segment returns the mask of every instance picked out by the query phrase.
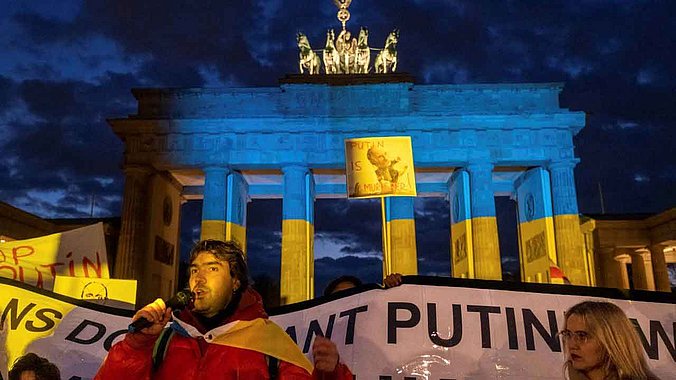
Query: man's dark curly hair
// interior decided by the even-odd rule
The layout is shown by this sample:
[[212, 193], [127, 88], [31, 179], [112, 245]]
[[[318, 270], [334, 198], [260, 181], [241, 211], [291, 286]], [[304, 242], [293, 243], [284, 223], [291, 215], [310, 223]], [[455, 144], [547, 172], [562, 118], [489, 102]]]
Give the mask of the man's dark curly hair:
[[218, 259], [229, 263], [230, 271], [231, 276], [239, 280], [240, 284], [238, 291], [244, 291], [250, 283], [247, 265], [245, 260], [243, 251], [238, 243], [234, 241], [204, 240], [197, 243], [190, 252], [189, 265], [192, 264], [199, 254], [206, 252], [213, 254]]
[[34, 371], [37, 380], [61, 380], [60, 372], [57, 366], [45, 359], [33, 353], [29, 353], [17, 359], [14, 364], [8, 375], [10, 380], [21, 380], [21, 374], [25, 371]]

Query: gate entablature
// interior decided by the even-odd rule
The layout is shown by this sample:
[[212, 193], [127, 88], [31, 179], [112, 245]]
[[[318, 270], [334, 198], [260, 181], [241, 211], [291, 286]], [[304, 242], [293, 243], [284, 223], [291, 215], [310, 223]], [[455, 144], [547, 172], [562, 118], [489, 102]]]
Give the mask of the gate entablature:
[[[392, 111], [421, 116], [487, 114], [532, 114], [571, 114], [568, 110], [559, 108], [558, 98], [563, 87], [562, 83], [530, 84], [473, 84], [451, 85], [415, 85], [410, 82], [383, 83], [382, 79], [375, 83], [352, 84], [346, 80], [342, 86], [307, 81], [309, 77], [294, 81], [290, 80], [278, 87], [232, 88], [150, 89], [139, 88], [131, 90], [138, 103], [137, 113], [129, 118], [140, 119], [158, 119], [195, 118], [206, 119], [279, 117], [364, 116], [392, 115]], [[383, 109], [377, 106], [388, 105]]]
[[125, 157], [128, 164], [148, 164], [160, 169], [191, 168], [209, 165], [225, 165], [242, 170], [279, 169], [284, 164], [303, 162], [314, 168], [335, 169], [344, 167], [343, 139], [366, 136], [411, 135], [417, 167], [458, 167], [476, 159], [489, 160], [496, 166], [531, 166], [574, 157], [572, 138], [585, 124], [584, 113], [560, 109], [555, 105], [561, 85], [417, 85], [397, 83], [359, 86], [287, 85], [283, 88], [206, 90], [133, 90], [139, 102], [139, 113], [125, 119], [109, 120], [115, 132], [127, 142]]

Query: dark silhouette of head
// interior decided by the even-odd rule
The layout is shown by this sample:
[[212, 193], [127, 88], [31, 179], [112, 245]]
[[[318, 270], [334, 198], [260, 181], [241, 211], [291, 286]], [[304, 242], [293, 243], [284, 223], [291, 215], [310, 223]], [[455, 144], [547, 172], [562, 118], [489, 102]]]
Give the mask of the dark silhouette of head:
[[362, 281], [357, 278], [357, 277], [349, 275], [345, 275], [335, 279], [328, 284], [324, 291], [324, 296], [329, 295], [340, 291], [352, 288], [362, 286]]

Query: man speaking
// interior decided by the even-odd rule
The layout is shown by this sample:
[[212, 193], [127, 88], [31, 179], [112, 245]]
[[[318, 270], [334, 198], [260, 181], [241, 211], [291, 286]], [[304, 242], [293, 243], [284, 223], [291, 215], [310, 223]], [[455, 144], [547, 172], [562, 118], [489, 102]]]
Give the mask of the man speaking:
[[[314, 369], [293, 341], [279, 326], [268, 320], [259, 294], [249, 286], [248, 272], [242, 251], [236, 243], [209, 240], [198, 243], [190, 252], [189, 279], [190, 290], [194, 293], [194, 305], [172, 315], [172, 309], [159, 299], [138, 311], [133, 318], [134, 322], [144, 317], [150, 326], [126, 334], [123, 340], [113, 346], [95, 378], [103, 380], [132, 379], [236, 379], [240, 380], [273, 379], [353, 379], [349, 369], [339, 362], [333, 369], [325, 367]], [[164, 327], [173, 319], [170, 328]]]

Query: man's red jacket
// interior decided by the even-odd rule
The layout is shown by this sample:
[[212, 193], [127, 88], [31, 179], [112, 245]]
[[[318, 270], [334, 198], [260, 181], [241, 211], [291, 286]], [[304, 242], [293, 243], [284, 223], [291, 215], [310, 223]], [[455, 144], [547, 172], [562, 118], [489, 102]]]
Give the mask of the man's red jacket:
[[[134, 379], [153, 380], [167, 379], [248, 380], [269, 379], [267, 358], [264, 354], [251, 350], [209, 343], [204, 338], [210, 334], [190, 311], [184, 311], [179, 315], [179, 319], [196, 328], [202, 336], [188, 336], [177, 333], [173, 335], [167, 347], [166, 354], [159, 369], [153, 372], [152, 367], [152, 354], [157, 337], [140, 333], [130, 333], [120, 342], [113, 346], [94, 379], [101, 380], [130, 380]], [[352, 380], [352, 374], [346, 365], [339, 363], [332, 373], [321, 372], [315, 369], [312, 375], [303, 368], [280, 360], [278, 375], [279, 380], [317, 379], [322, 380]], [[235, 312], [222, 321], [221, 326], [233, 321], [249, 321], [259, 318], [267, 318], [260, 295], [249, 287], [243, 294]]]

